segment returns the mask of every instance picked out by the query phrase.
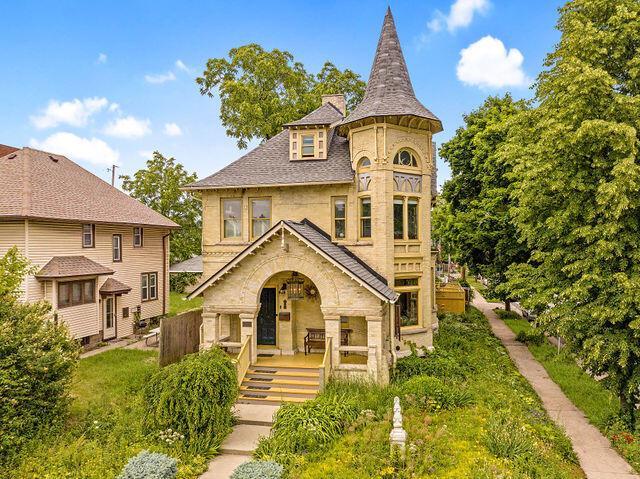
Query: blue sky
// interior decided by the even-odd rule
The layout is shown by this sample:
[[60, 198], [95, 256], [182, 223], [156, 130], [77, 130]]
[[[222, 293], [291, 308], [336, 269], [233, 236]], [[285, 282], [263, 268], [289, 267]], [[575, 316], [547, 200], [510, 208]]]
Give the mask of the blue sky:
[[[219, 100], [201, 96], [193, 79], [201, 73], [208, 58], [225, 56], [231, 48], [255, 41], [264, 47], [288, 50], [312, 72], [317, 72], [326, 60], [357, 72], [367, 80], [385, 10], [390, 3], [417, 97], [442, 120], [445, 130], [435, 137], [438, 144], [450, 138], [461, 124], [463, 114], [479, 106], [487, 95], [511, 91], [515, 98], [531, 98], [530, 84], [540, 70], [545, 56], [559, 39], [555, 26], [559, 1], [470, 0], [384, 1], [183, 2], [157, 1], [58, 1], [5, 2], [0, 9], [4, 18], [0, 54], [4, 72], [0, 79], [0, 143], [55, 149], [105, 179], [109, 179], [108, 165], [115, 160], [120, 166], [119, 173], [131, 174], [142, 167], [153, 149], [176, 159], [203, 178], [242, 155], [232, 138], [227, 138], [218, 116]], [[448, 168], [439, 160], [439, 184], [449, 176]]]

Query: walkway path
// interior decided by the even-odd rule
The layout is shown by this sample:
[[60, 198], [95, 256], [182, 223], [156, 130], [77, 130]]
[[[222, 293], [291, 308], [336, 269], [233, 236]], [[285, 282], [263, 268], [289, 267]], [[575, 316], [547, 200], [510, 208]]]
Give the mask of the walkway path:
[[221, 446], [221, 454], [213, 459], [209, 464], [208, 470], [199, 479], [228, 479], [237, 466], [251, 460], [251, 456], [259, 441], [260, 437], [270, 435], [273, 416], [280, 406], [245, 404], [236, 404], [234, 412], [238, 420], [237, 424]]
[[640, 479], [640, 478], [617, 452], [611, 446], [609, 440], [602, 435], [597, 428], [590, 424], [583, 414], [564, 394], [560, 388], [548, 375], [545, 369], [533, 356], [525, 345], [515, 340], [515, 334], [503, 321], [499, 320], [493, 309], [497, 307], [502, 307], [502, 303], [488, 303], [476, 290], [473, 304], [485, 314], [495, 335], [499, 338], [522, 375], [528, 380], [540, 398], [549, 416], [564, 429], [572, 444], [580, 463], [588, 479]]

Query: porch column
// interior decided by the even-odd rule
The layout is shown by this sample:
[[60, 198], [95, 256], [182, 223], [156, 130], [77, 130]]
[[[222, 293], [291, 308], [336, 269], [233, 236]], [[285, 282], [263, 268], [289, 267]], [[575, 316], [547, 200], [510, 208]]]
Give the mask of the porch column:
[[255, 313], [240, 313], [239, 316], [240, 320], [241, 332], [241, 341], [243, 344], [247, 336], [251, 336], [251, 363], [255, 363], [257, 360], [257, 341], [256, 328]]
[[367, 340], [368, 350], [367, 369], [370, 377], [377, 382], [381, 380], [380, 375], [383, 352], [382, 316], [366, 316], [367, 330]]
[[325, 328], [325, 336], [332, 339], [332, 344], [331, 359], [333, 368], [337, 367], [340, 363], [340, 353], [338, 348], [340, 347], [340, 331], [341, 327], [339, 315], [328, 315], [324, 314]]
[[209, 349], [219, 341], [219, 327], [220, 313], [204, 312], [202, 314], [202, 326], [200, 342], [200, 349]]

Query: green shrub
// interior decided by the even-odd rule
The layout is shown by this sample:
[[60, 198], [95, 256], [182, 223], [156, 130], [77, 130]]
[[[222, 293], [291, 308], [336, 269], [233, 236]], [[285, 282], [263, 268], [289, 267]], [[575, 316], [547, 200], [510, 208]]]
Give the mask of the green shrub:
[[198, 273], [184, 272], [182, 273], [172, 273], [170, 276], [170, 290], [180, 293], [184, 293], [185, 289], [189, 286], [193, 285], [198, 281], [202, 274]]
[[271, 461], [250, 461], [238, 466], [232, 474], [230, 479], [280, 479], [284, 471], [283, 467], [278, 463]]
[[228, 355], [218, 348], [213, 348], [202, 352], [188, 355], [181, 361], [158, 370], [151, 378], [143, 390], [143, 400], [146, 410], [144, 421], [144, 427], [147, 433], [157, 433], [170, 429], [184, 436], [184, 448], [193, 453], [205, 453], [218, 446], [230, 430], [233, 420], [231, 408], [237, 396], [238, 390], [235, 367]]
[[293, 455], [313, 451], [330, 443], [343, 434], [352, 423], [358, 418], [360, 410], [345, 397], [332, 396], [328, 397], [320, 396], [314, 400], [298, 403], [287, 403], [281, 406], [275, 416], [270, 436], [261, 440], [255, 453], [256, 458], [274, 460], [282, 464], [290, 463]]
[[0, 463], [19, 451], [21, 447], [41, 429], [58, 425], [67, 414], [72, 374], [77, 362], [79, 349], [77, 343], [69, 337], [67, 329], [47, 319], [50, 310], [48, 304], [23, 304], [5, 301], [0, 304]]
[[541, 331], [535, 330], [528, 331], [524, 330], [520, 330], [517, 334], [515, 339], [520, 342], [529, 345], [529, 344], [538, 346], [544, 343], [545, 338], [544, 335]]
[[164, 454], [146, 451], [142, 451], [137, 455], [129, 460], [122, 472], [117, 479], [174, 479], [177, 473], [177, 460]]
[[428, 376], [418, 376], [406, 381], [402, 386], [405, 397], [405, 402], [413, 406], [428, 410], [451, 409], [468, 405], [473, 402], [473, 396], [461, 385], [446, 384], [437, 378]]
[[331, 380], [323, 392], [321, 397], [329, 401], [347, 401], [351, 404], [359, 411], [372, 411], [376, 417], [380, 418], [386, 414], [392, 406], [394, 396], [398, 395], [400, 391], [396, 385], [391, 385], [384, 387], [370, 381], [357, 381]]
[[513, 311], [507, 311], [503, 309], [497, 308], [494, 311], [500, 319], [504, 320], [509, 319], [522, 319], [522, 317], [517, 313]]
[[485, 437], [485, 444], [489, 451], [498, 458], [511, 459], [516, 459], [531, 453], [534, 447], [534, 443], [529, 434], [523, 425], [519, 424], [511, 418], [509, 411], [501, 411], [490, 418], [487, 424], [487, 429]]
[[396, 363], [393, 373], [393, 381], [402, 382], [415, 376], [426, 375], [437, 377], [445, 381], [454, 380], [460, 380], [465, 378], [465, 372], [460, 362], [454, 356], [443, 350], [437, 349], [421, 357], [413, 354], [404, 358], [400, 358]]

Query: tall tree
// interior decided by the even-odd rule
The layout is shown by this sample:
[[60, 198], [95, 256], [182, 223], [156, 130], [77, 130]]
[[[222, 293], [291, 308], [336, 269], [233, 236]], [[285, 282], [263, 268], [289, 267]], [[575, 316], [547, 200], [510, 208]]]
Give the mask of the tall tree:
[[573, 0], [561, 8], [558, 26], [562, 36], [554, 52], [548, 55], [536, 89], [537, 108], [521, 117], [504, 152], [506, 160], [515, 162], [514, 216], [522, 234], [533, 251], [531, 261], [512, 269], [509, 275], [511, 287], [522, 295], [525, 305], [542, 309], [540, 324], [563, 336], [585, 367], [594, 374], [605, 375], [608, 383], [619, 395], [628, 425], [635, 425], [635, 404], [640, 401], [640, 158], [640, 3], [636, 0]]
[[444, 184], [443, 193], [444, 202], [439, 203], [434, 214], [434, 229], [441, 242], [449, 249], [456, 261], [465, 264], [473, 274], [480, 274], [489, 280], [489, 285], [500, 298], [504, 299], [508, 309], [510, 296], [506, 290], [494, 289], [506, 281], [506, 271], [512, 264], [527, 261], [529, 248], [517, 240], [517, 234], [509, 209], [509, 191], [512, 181], [509, 176], [513, 166], [499, 157], [499, 151], [507, 138], [512, 120], [527, 109], [524, 101], [514, 101], [508, 93], [503, 97], [489, 97], [482, 106], [464, 117], [465, 125], [457, 130], [455, 136], [441, 147], [440, 154], [451, 166], [452, 178]]
[[255, 138], [262, 140], [268, 139], [280, 132], [283, 124], [301, 117], [320, 106], [320, 95], [324, 93], [345, 93], [349, 108], [358, 103], [364, 95], [365, 84], [356, 73], [348, 69], [341, 71], [330, 62], [326, 62], [318, 75], [309, 74], [301, 63], [296, 61], [291, 53], [276, 49], [267, 51], [257, 44], [250, 44], [229, 50], [228, 58], [209, 58], [202, 76], [196, 79], [201, 94], [213, 97], [217, 92], [221, 98], [220, 117], [228, 135], [237, 139], [238, 148], [246, 148], [249, 141]]
[[197, 177], [195, 173], [189, 174], [180, 163], [176, 162], [174, 158], [166, 158], [156, 150], [152, 158], [146, 162], [146, 168], [139, 170], [131, 177], [127, 175], [121, 176], [123, 190], [149, 207], [177, 223], [182, 228], [172, 233], [171, 239], [170, 262], [182, 261], [201, 253], [201, 204], [198, 199], [180, 189], [187, 184], [196, 181]]

